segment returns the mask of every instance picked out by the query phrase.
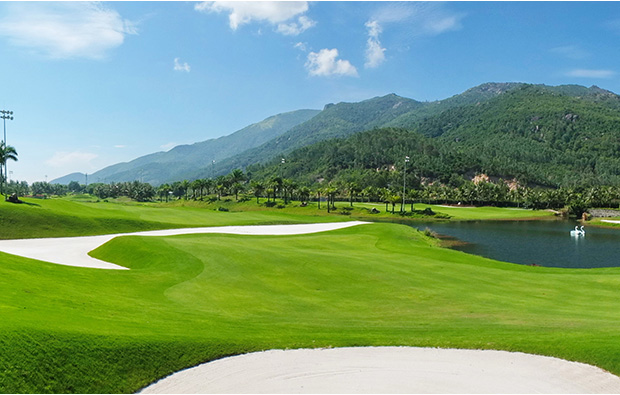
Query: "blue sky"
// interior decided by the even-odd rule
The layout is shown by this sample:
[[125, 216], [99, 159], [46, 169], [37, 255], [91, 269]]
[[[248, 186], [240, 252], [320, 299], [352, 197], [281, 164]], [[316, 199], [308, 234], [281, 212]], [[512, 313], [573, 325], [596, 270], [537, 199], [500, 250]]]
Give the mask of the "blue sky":
[[612, 2], [123, 2], [0, 2], [0, 109], [13, 110], [15, 119], [7, 122], [7, 142], [18, 150], [19, 162], [10, 162], [11, 180], [48, 181], [75, 171], [93, 173], [102, 167], [173, 147], [226, 135], [274, 114], [305, 108], [321, 109], [326, 103], [362, 100], [391, 93], [422, 101], [443, 99], [485, 82], [514, 82], [596, 85], [620, 94], [620, 3]]

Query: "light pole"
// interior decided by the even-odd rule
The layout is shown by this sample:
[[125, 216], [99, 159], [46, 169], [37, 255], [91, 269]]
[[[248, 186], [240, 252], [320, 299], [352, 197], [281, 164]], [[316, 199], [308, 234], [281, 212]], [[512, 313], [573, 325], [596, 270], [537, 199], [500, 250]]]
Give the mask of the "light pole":
[[404, 212], [405, 210], [405, 204], [406, 184], [406, 175], [407, 163], [409, 162], [410, 158], [409, 156], [405, 156], [405, 160], [403, 178], [403, 197], [402, 201], [401, 212]]
[[[7, 146], [6, 139], [6, 120], [13, 120], [13, 111], [1, 110], [0, 111], [0, 118], [3, 119], [4, 127], [4, 148], [5, 150]], [[6, 183], [6, 177], [8, 176], [7, 169], [7, 160], [5, 160], [4, 167], [4, 178], [3, 182]]]

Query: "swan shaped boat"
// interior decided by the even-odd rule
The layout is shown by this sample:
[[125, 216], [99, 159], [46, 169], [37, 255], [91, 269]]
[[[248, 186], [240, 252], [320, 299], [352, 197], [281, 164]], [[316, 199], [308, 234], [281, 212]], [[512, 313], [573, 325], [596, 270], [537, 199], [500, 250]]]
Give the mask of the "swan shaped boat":
[[570, 231], [570, 235], [576, 237], [581, 236], [585, 236], [585, 233], [584, 226], [581, 226], [580, 230], [579, 227], [580, 226], [575, 226], [575, 229]]

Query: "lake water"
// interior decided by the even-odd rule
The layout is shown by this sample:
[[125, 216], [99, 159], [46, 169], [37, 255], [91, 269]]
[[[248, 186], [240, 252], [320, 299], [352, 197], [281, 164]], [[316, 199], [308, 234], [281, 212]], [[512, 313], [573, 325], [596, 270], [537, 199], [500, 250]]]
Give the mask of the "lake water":
[[414, 226], [423, 231], [427, 227], [439, 234], [453, 237], [464, 242], [451, 248], [469, 253], [507, 262], [529, 265], [533, 264], [548, 267], [583, 268], [620, 267], [620, 229], [589, 227], [585, 224], [586, 236], [572, 237], [569, 232], [579, 223], [572, 221], [559, 220], [555, 221], [494, 221], [431, 223]]

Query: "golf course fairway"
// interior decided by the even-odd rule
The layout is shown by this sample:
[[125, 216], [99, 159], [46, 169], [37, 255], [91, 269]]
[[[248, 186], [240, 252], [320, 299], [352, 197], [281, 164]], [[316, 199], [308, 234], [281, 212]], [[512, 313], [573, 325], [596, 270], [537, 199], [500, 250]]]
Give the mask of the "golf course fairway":
[[[211, 234], [158, 237], [129, 236], [116, 238], [90, 253], [93, 257], [125, 267], [131, 270], [102, 270], [58, 265], [0, 253], [0, 393], [127, 393], [136, 391], [173, 372], [221, 357], [271, 349], [370, 346], [408, 346], [519, 351], [588, 363], [620, 375], [620, 268], [579, 270], [523, 266], [504, 263], [438, 247], [437, 241], [410, 227], [396, 224], [378, 223], [314, 234], [273, 236]], [[130, 219], [121, 214], [132, 228], [140, 218]], [[195, 216], [186, 215], [183, 226]], [[132, 208], [132, 217], [140, 210]], [[291, 222], [303, 222], [292, 216]], [[321, 221], [308, 217], [307, 222]]]

